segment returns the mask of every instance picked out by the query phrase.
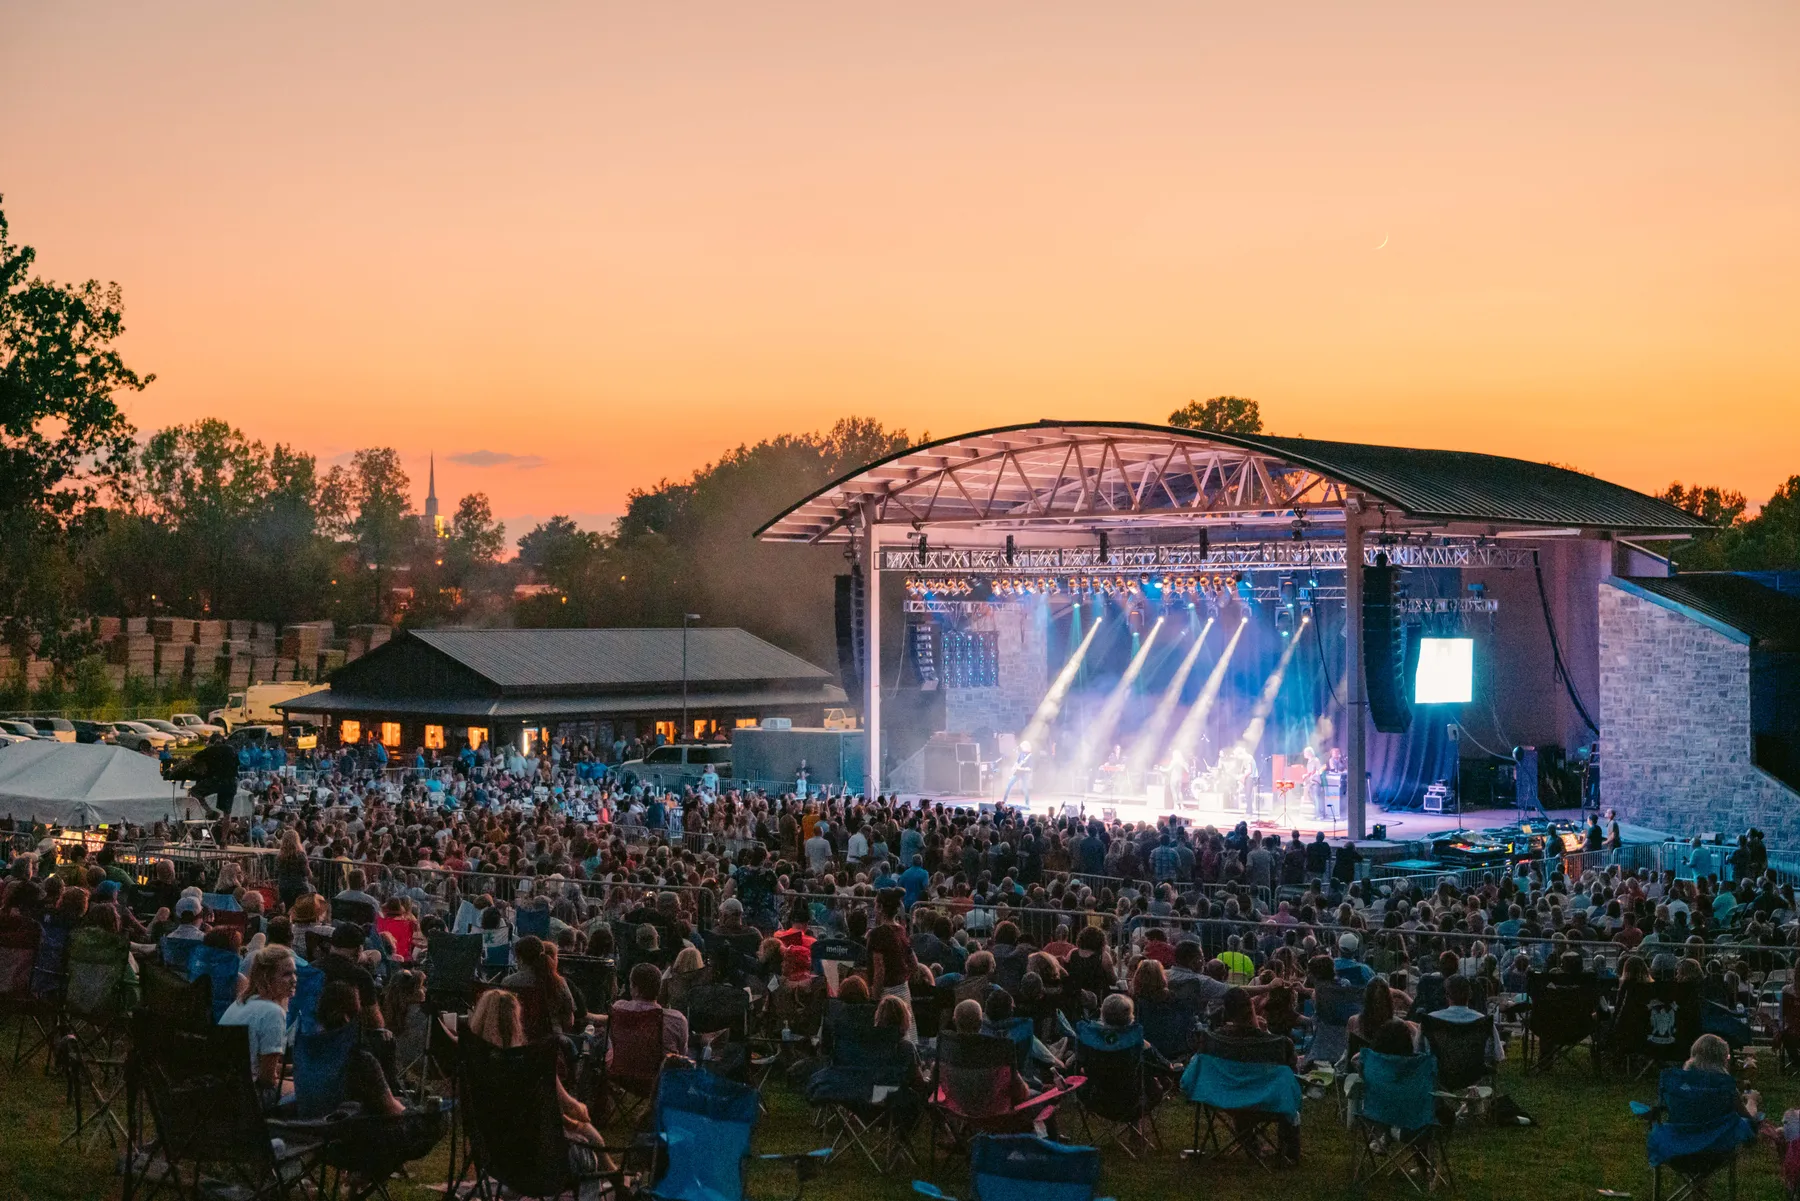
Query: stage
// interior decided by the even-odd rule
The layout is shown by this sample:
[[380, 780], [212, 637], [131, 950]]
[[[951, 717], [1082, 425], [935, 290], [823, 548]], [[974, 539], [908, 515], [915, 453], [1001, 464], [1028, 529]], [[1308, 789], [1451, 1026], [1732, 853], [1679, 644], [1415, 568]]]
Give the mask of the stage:
[[[1172, 813], [1160, 802], [1114, 797], [1101, 794], [1034, 793], [1028, 810], [1034, 815], [1059, 816], [1072, 804], [1077, 812], [1093, 818], [1152, 823]], [[1389, 843], [1413, 842], [1459, 828], [1458, 814], [1400, 810], [1389, 812], [1374, 807], [1369, 814], [1370, 825], [1386, 825]], [[1286, 817], [1277, 801], [1270, 816], [1251, 822], [1252, 830], [1285, 836], [1297, 829], [1307, 841], [1321, 830], [1330, 840], [1341, 840], [1348, 834], [1345, 822], [1316, 821], [1298, 799], [1289, 805]], [[1172, 812], [1192, 828], [1214, 827], [1223, 832], [1248, 819], [1242, 810], [1188, 805]], [[1508, 807], [1467, 811], [1460, 816], [1460, 828], [1477, 829], [1511, 825], [1543, 816]], [[995, 805], [995, 797], [899, 795], [901, 801], [914, 807], [924, 802], [970, 808]], [[1583, 821], [1580, 810], [1552, 810], [1549, 817], [1566, 828]], [[1654, 841], [1654, 832], [1643, 831], [1644, 837], [1633, 837], [1626, 831], [1627, 841]], [[1016, 788], [1010, 807], [1020, 810], [1026, 809]]]

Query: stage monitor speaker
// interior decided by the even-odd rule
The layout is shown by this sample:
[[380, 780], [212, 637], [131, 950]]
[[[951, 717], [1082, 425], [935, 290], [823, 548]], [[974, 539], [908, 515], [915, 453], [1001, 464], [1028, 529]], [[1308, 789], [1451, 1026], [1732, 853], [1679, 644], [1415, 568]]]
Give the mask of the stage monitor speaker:
[[1370, 838], [1374, 841], [1387, 841], [1387, 827], [1385, 823], [1377, 823], [1372, 828], [1370, 832]]
[[841, 684], [853, 704], [857, 704], [862, 693], [861, 666], [865, 659], [866, 633], [864, 622], [864, 585], [860, 568], [835, 577], [834, 606], [836, 645]]
[[1397, 607], [1398, 570], [1378, 555], [1379, 564], [1363, 569], [1362, 627], [1365, 689], [1375, 730], [1385, 733], [1405, 733], [1411, 725], [1411, 708], [1407, 677], [1408, 646], [1403, 618]]
[[928, 792], [945, 793], [955, 792], [961, 790], [961, 781], [956, 744], [927, 743], [923, 750], [923, 775], [925, 788]]

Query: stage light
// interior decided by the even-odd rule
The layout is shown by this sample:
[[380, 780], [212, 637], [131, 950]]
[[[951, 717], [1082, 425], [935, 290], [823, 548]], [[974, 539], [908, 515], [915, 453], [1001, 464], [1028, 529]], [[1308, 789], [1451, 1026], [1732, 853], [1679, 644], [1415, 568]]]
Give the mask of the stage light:
[[1237, 750], [1253, 755], [1265, 729], [1268, 716], [1272, 710], [1287, 669], [1296, 650], [1300, 644], [1300, 640], [1292, 639], [1284, 646], [1275, 668], [1266, 681], [1253, 711], [1251, 720], [1237, 743]]
[[1210, 672], [1195, 703], [1182, 718], [1162, 757], [1165, 762], [1171, 754], [1180, 753], [1186, 756], [1203, 731], [1204, 724], [1217, 699], [1227, 668], [1244, 633], [1247, 617], [1234, 631]]
[[1094, 721], [1090, 725], [1081, 743], [1076, 759], [1077, 770], [1084, 775], [1093, 762], [1096, 750], [1111, 740], [1133, 686], [1144, 665], [1162, 623], [1160, 617], [1136, 648], [1133, 656], [1125, 671], [1111, 689]]
[[1209, 619], [1200, 630], [1194, 642], [1180, 663], [1144, 727], [1144, 732], [1127, 758], [1127, 774], [1142, 770], [1152, 764], [1152, 756], [1162, 748], [1164, 737], [1171, 723], [1183, 689], [1213, 624]]

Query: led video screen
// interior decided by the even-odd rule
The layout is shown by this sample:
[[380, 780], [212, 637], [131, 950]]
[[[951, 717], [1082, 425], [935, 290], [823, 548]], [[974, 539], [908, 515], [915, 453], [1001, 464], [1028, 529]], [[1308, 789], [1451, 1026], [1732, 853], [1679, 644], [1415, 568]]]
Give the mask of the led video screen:
[[1420, 640], [1414, 702], [1421, 705], [1432, 704], [1467, 703], [1472, 700], [1473, 638], [1441, 638], [1425, 637]]

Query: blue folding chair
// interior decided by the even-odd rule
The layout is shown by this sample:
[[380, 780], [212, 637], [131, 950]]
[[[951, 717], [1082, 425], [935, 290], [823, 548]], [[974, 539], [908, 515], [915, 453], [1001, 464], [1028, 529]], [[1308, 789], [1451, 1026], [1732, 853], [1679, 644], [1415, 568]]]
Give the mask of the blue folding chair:
[[204, 976], [211, 980], [212, 1021], [216, 1024], [236, 998], [242, 960], [237, 953], [225, 948], [199, 945], [188, 958], [188, 975], [191, 980], [197, 980]]
[[[700, 1069], [668, 1067], [662, 1073], [654, 1103], [652, 1140], [660, 1170], [646, 1192], [661, 1201], [743, 1201], [751, 1141], [760, 1116], [760, 1095], [755, 1088]], [[795, 1201], [799, 1201], [805, 1184], [832, 1153], [829, 1147], [798, 1154], [764, 1154], [756, 1159], [791, 1162], [796, 1172]]]
[[517, 909], [514, 916], [515, 935], [520, 938], [532, 936], [546, 941], [550, 936], [550, 908], [529, 906]]
[[[1031, 1134], [977, 1136], [971, 1148], [971, 1201], [1113, 1201], [1094, 1197], [1102, 1160], [1098, 1148], [1057, 1143]], [[956, 1201], [929, 1182], [914, 1180], [914, 1191], [934, 1201]]]
[[[1661, 1072], [1657, 1105], [1630, 1102], [1633, 1113], [1652, 1122], [1647, 1138], [1647, 1158], [1653, 1170], [1653, 1195], [1661, 1201], [1710, 1197], [1710, 1179], [1722, 1170], [1727, 1174], [1726, 1198], [1736, 1198], [1736, 1166], [1739, 1147], [1755, 1138], [1754, 1125], [1740, 1111], [1737, 1084], [1725, 1073], [1671, 1067]], [[1666, 1167], [1681, 1179], [1674, 1192], [1663, 1193], [1663, 1172]]]
[[227, 893], [202, 893], [202, 903], [205, 908], [215, 913], [243, 911], [241, 905], [233, 894]]
[[1265, 1169], [1271, 1168], [1273, 1156], [1279, 1152], [1282, 1139], [1276, 1137], [1272, 1145], [1269, 1136], [1281, 1122], [1298, 1129], [1302, 1097], [1300, 1081], [1287, 1063], [1228, 1058], [1211, 1052], [1225, 1041], [1215, 1036], [1208, 1042], [1209, 1050], [1191, 1058], [1180, 1082], [1183, 1092], [1195, 1106], [1193, 1145], [1188, 1154], [1195, 1157], [1218, 1157], [1240, 1150]]
[[298, 965], [296, 987], [289, 1006], [288, 1027], [298, 1031], [311, 1029], [318, 1003], [324, 989], [325, 979], [322, 970], [310, 964]]
[[180, 937], [165, 935], [159, 940], [159, 950], [163, 963], [184, 977], [192, 979], [190, 963], [195, 951], [204, 944], [200, 938]]
[[1385, 1055], [1365, 1047], [1359, 1058], [1363, 1102], [1356, 1121], [1353, 1181], [1360, 1186], [1390, 1173], [1402, 1176], [1420, 1193], [1428, 1193], [1439, 1184], [1454, 1189], [1446, 1143], [1447, 1131], [1438, 1124], [1436, 1098], [1437, 1064], [1430, 1052], [1405, 1056]]
[[[1076, 1069], [1086, 1080], [1075, 1092], [1084, 1136], [1102, 1146], [1111, 1141], [1135, 1159], [1140, 1150], [1147, 1155], [1160, 1147], [1153, 1112], [1167, 1089], [1151, 1078], [1146, 1054], [1147, 1038], [1140, 1024], [1118, 1029], [1100, 1022], [1084, 1021], [1077, 1026]], [[1096, 1140], [1094, 1134], [1096, 1120], [1102, 1136]]]
[[304, 1028], [295, 1038], [293, 1056], [293, 1074], [296, 1110], [299, 1118], [306, 1120], [323, 1118], [336, 1111], [346, 1098], [346, 1079], [349, 1059], [356, 1047], [359, 1031], [352, 1023], [334, 1031]]

